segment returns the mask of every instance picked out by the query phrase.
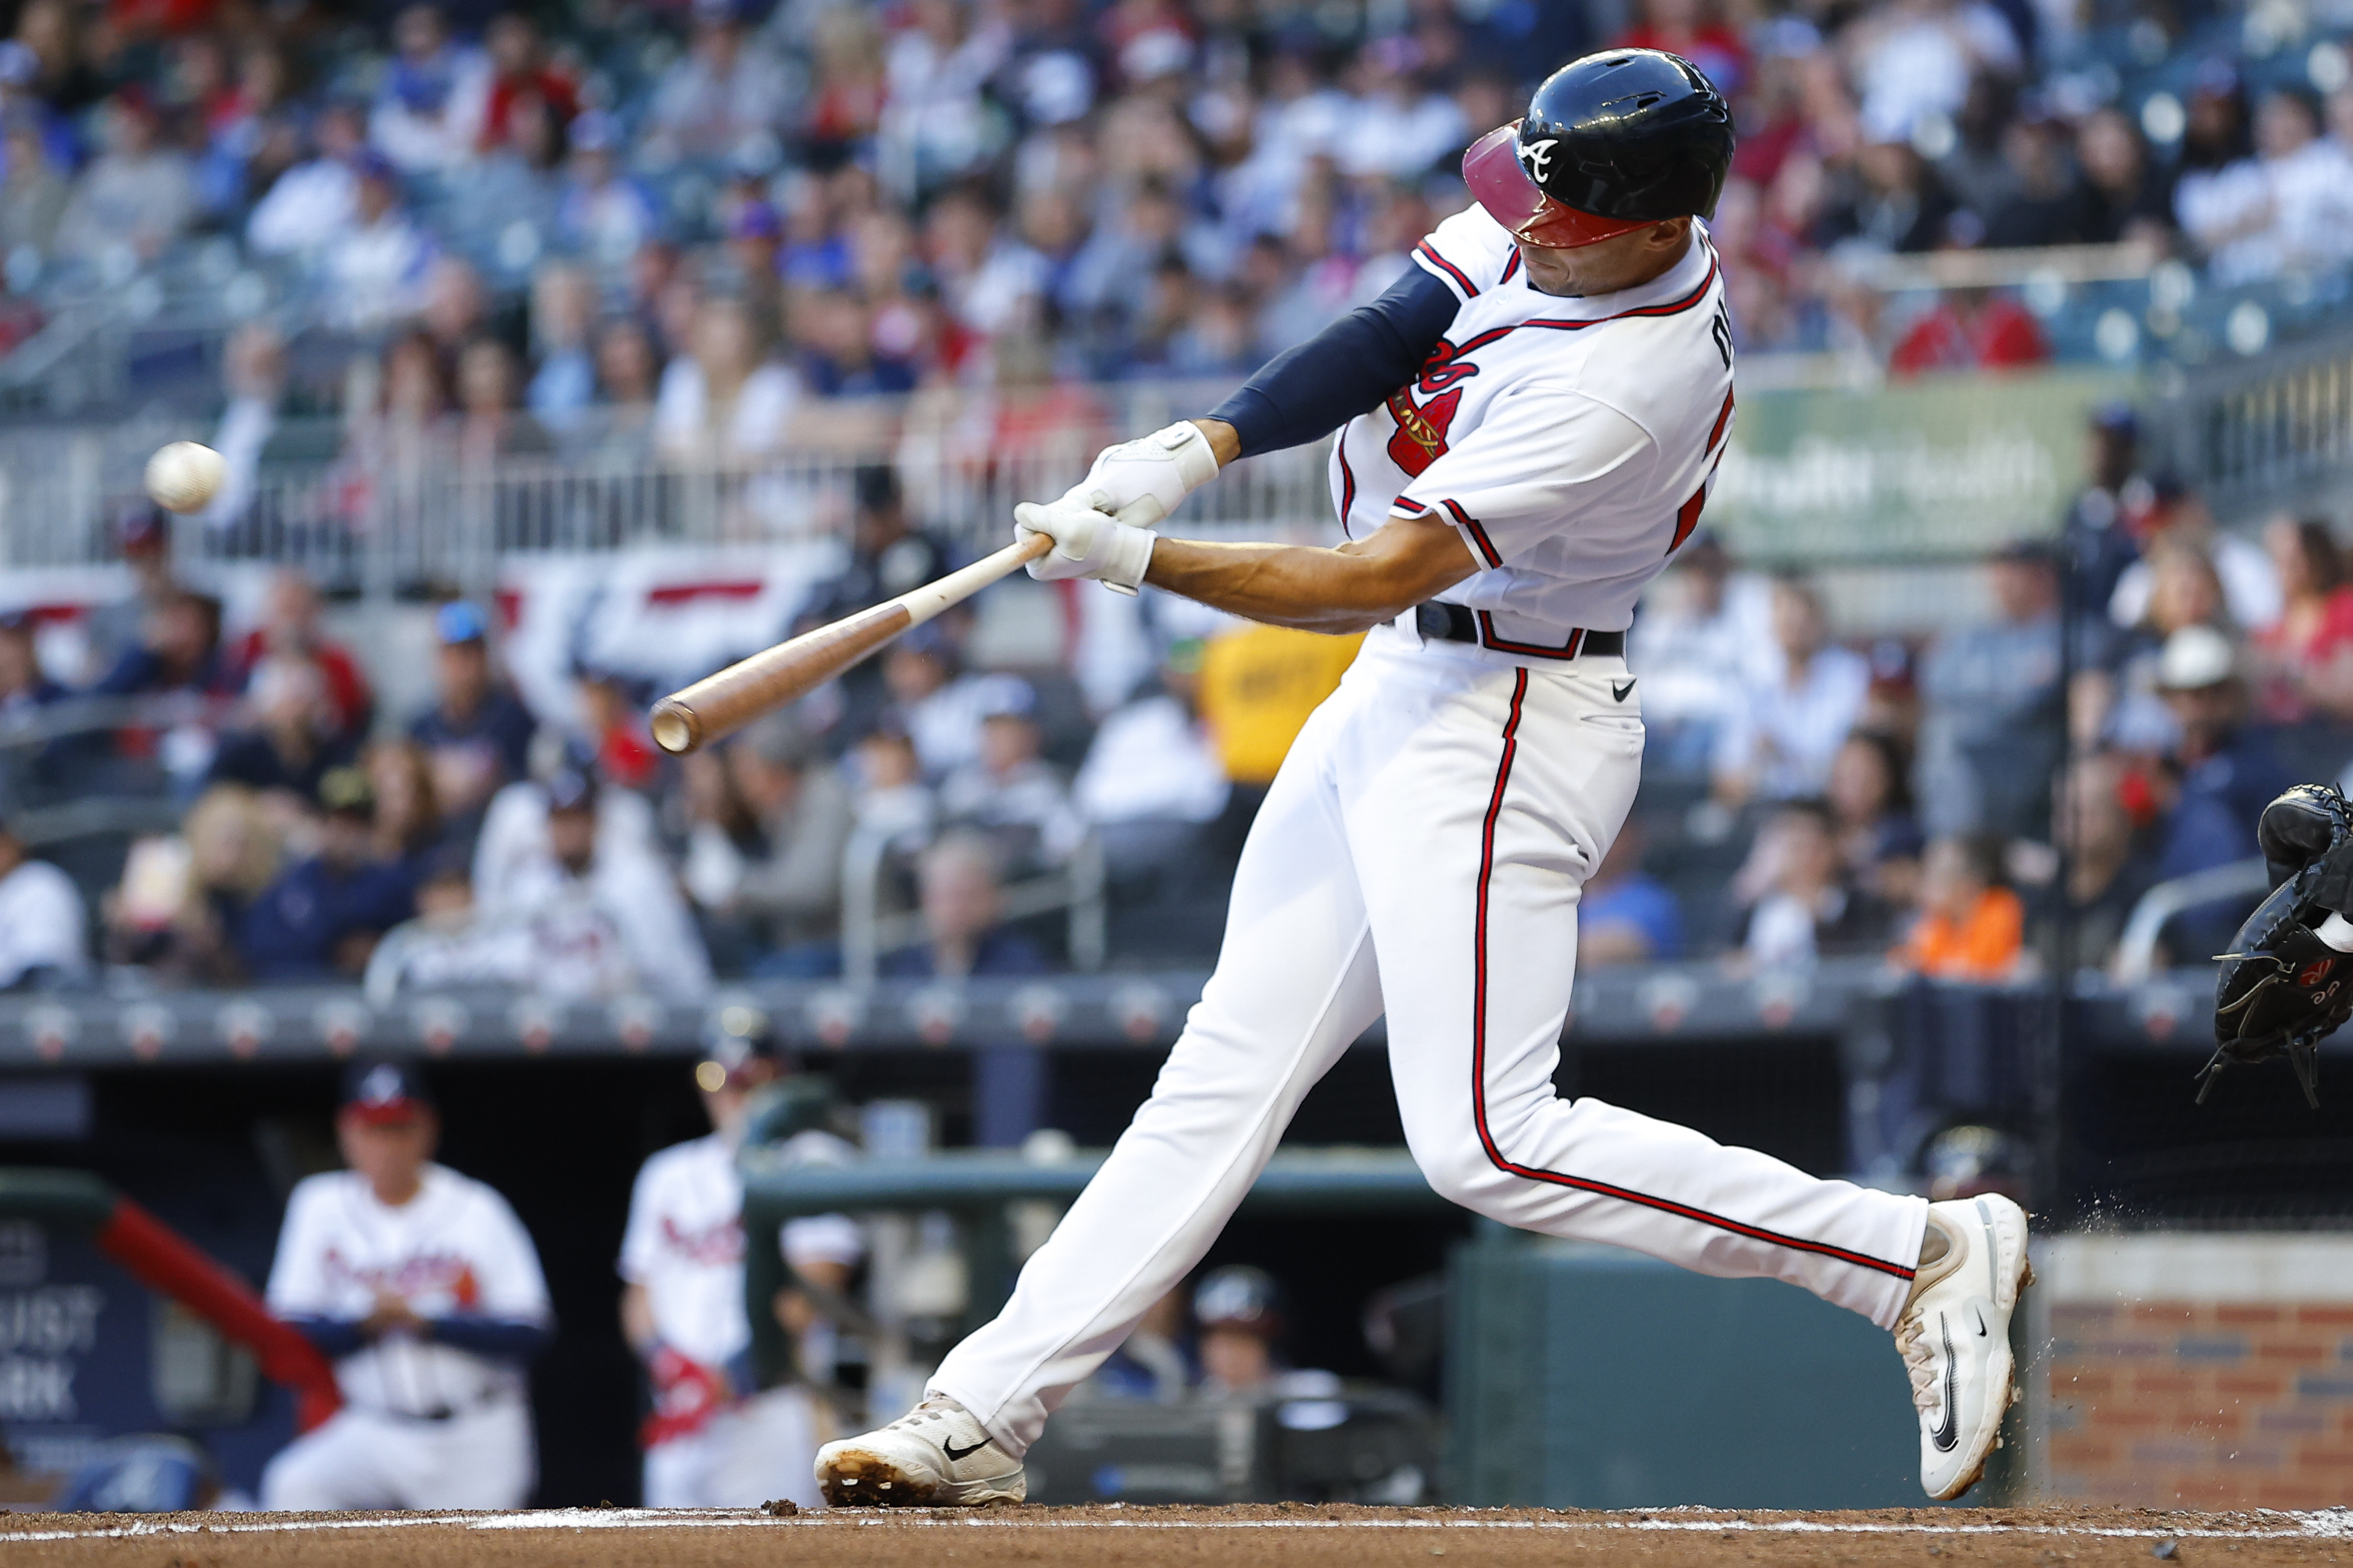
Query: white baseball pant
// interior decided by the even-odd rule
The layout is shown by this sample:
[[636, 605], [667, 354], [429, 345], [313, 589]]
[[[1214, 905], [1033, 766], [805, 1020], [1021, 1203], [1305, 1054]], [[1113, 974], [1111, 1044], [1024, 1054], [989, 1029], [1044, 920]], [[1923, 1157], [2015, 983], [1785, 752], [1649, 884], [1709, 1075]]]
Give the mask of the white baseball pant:
[[526, 1503], [535, 1479], [535, 1450], [529, 1406], [521, 1400], [498, 1398], [438, 1422], [348, 1405], [314, 1430], [297, 1438], [269, 1461], [261, 1479], [260, 1503], [272, 1510], [418, 1510], [423, 1509], [513, 1510]]
[[1589, 1099], [1561, 1100], [1552, 1083], [1571, 994], [1578, 891], [1630, 811], [1638, 784], [1643, 728], [1622, 659], [1525, 662], [1389, 626], [1374, 630], [1339, 690], [1311, 717], [1271, 787], [1241, 856], [1219, 964], [1143, 1108], [1046, 1245], [1030, 1258], [1003, 1313], [950, 1352], [929, 1387], [965, 1405], [1010, 1452], [1025, 1452], [1055, 1406], [1201, 1258], [1263, 1167], [1306, 1091], [1384, 1011], [1391, 1069], [1409, 1151], [1437, 1192], [1481, 1215], [1556, 1237], [1615, 1243], [1715, 1277], [1778, 1277], [1892, 1328], [1906, 1296], [1926, 1223], [1926, 1201], [1811, 1176], [1778, 1160]]

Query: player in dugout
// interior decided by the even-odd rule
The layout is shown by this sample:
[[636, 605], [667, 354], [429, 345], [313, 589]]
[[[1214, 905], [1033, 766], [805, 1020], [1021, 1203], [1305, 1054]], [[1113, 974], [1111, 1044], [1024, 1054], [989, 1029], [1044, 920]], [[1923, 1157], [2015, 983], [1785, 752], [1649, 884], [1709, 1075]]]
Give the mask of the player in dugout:
[[[770, 1305], [795, 1344], [797, 1379], [762, 1390], [753, 1366], [745, 1296], [743, 1184], [735, 1165], [757, 1091], [789, 1074], [765, 1015], [745, 1006], [724, 1008], [694, 1073], [712, 1132], [662, 1150], [647, 1160], [634, 1185], [618, 1268], [625, 1283], [619, 1309], [624, 1335], [647, 1369], [653, 1406], [643, 1425], [643, 1500], [648, 1507], [751, 1507], [778, 1497], [816, 1507], [810, 1460], [829, 1421], [818, 1385], [830, 1382], [834, 1325], [814, 1308], [812, 1291], [839, 1300], [863, 1256], [863, 1234], [856, 1222], [839, 1214], [790, 1219], [773, 1240], [797, 1280]], [[843, 1163], [855, 1155], [848, 1142], [819, 1126], [786, 1127], [774, 1156], [787, 1164]], [[820, 1097], [804, 1093], [797, 1104], [820, 1107]]]
[[[1262, 1169], [1308, 1089], [1381, 1016], [1407, 1145], [1437, 1192], [1490, 1218], [1551, 1236], [1618, 1244], [1711, 1276], [1779, 1278], [1891, 1330], [1913, 1388], [1924, 1489], [1947, 1500], [1977, 1482], [2013, 1396], [2009, 1321], [2028, 1275], [2026, 1215], [2000, 1195], [1940, 1204], [1829, 1179], [1596, 1100], [1560, 1098], [1553, 1081], [1571, 994], [1580, 887], [1607, 854], [1636, 796], [1644, 737], [1637, 684], [1622, 656], [1637, 597], [1698, 526], [1734, 420], [1734, 344], [1721, 264], [1706, 229], [1735, 151], [1730, 108], [1696, 67], [1663, 51], [1619, 48], [1570, 62], [1538, 87], [1525, 118], [1482, 136], [1462, 163], [1474, 205], [1440, 224], [1388, 292], [1272, 362], [1211, 414], [1109, 448], [1066, 497], [1015, 509], [1018, 533], [1054, 541], [1031, 574], [1160, 588], [1260, 622], [1366, 637], [1338, 691], [1315, 710], [1280, 768], [1241, 853], [1219, 962], [1142, 1109], [1050, 1239], [1028, 1261], [1004, 1312], [950, 1352], [907, 1416], [820, 1452], [818, 1475], [832, 1502], [982, 1505], [1026, 1496], [1022, 1456], [1062, 1400], [1204, 1255]], [[1166, 539], [1154, 527], [1229, 461], [1337, 433], [1329, 478], [1345, 543], [1332, 549]]]
[[439, 1130], [435, 1103], [413, 1067], [396, 1060], [356, 1062], [347, 1073], [335, 1133], [348, 1169], [305, 1177], [291, 1194], [266, 1294], [271, 1311], [301, 1331], [333, 1362], [343, 1408], [277, 1455], [263, 1472], [260, 1502], [269, 1510], [518, 1509], [535, 1482], [535, 1450], [523, 1368], [552, 1340], [554, 1322], [540, 1262], [529, 1234], [496, 1190], [432, 1162]]

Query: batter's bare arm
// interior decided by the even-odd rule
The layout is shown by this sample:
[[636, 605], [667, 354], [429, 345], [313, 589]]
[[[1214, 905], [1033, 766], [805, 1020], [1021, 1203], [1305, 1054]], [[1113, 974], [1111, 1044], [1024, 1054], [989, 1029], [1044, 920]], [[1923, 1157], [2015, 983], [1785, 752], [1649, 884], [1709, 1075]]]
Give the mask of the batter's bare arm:
[[1155, 541], [1145, 582], [1249, 619], [1331, 634], [1356, 633], [1386, 621], [1472, 574], [1478, 564], [1452, 527], [1430, 520], [1392, 516], [1369, 538], [1329, 549], [1259, 543], [1212, 543], [1164, 539]]

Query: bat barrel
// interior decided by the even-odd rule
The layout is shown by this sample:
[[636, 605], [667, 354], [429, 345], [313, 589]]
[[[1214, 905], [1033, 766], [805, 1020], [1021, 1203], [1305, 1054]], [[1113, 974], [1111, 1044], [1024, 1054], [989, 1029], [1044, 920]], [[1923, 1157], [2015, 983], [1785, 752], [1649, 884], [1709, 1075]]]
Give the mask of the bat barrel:
[[648, 717], [655, 743], [671, 755], [691, 752], [794, 700], [875, 652], [908, 628], [927, 619], [1052, 549], [1052, 540], [1038, 533], [923, 587], [757, 653], [655, 702]]

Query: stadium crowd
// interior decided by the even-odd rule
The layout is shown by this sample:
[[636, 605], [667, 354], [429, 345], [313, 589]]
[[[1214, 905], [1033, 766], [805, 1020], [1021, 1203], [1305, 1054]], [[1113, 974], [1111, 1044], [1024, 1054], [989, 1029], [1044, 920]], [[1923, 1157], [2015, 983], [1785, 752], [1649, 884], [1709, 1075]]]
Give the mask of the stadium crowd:
[[[133, 513], [121, 540], [141, 585], [132, 600], [86, 616], [90, 696], [132, 703], [92, 710], [43, 668], [35, 617], [0, 619], [0, 715], [16, 725], [16, 800], [159, 792], [185, 809], [176, 832], [140, 837], [86, 921], [69, 878], [14, 846], [0, 889], [0, 984], [80, 979], [99, 962], [184, 985], [361, 978], [375, 988], [506, 983], [560, 995], [701, 992], [711, 974], [815, 978], [842, 973], [846, 945], [867, 944], [883, 978], [1035, 973], [1078, 960], [1066, 908], [1104, 898], [1115, 966], [1197, 962], [1213, 952], [1240, 837], [1296, 731], [1353, 657], [1354, 642], [1229, 621], [1152, 592], [1134, 609], [1133, 684], [1082, 683], [1057, 663], [987, 668], [971, 656], [969, 606], [719, 748], [672, 760], [651, 746], [640, 685], [579, 664], [568, 710], [535, 714], [501, 671], [497, 613], [459, 599], [432, 612], [434, 695], [413, 712], [382, 712], [365, 660], [325, 633], [318, 588], [297, 569], [276, 575], [256, 624], [223, 629], [220, 602], [180, 584], [155, 515]], [[2053, 537], [2019, 541], [1984, 564], [1992, 614], [1918, 642], [1841, 643], [1817, 584], [1747, 572], [1704, 531], [1649, 596], [1631, 639], [1651, 732], [1642, 804], [1583, 901], [1581, 963], [1715, 956], [1757, 972], [1802, 967], [1825, 955], [1879, 954], [1935, 977], [1995, 981], [2111, 962], [2134, 905], [2156, 883], [2248, 858], [2259, 807], [2295, 776], [2334, 776], [2353, 754], [2353, 568], [2326, 520], [2282, 518], [2253, 540], [2218, 531], [2198, 496], [2142, 471], [2135, 416], [2118, 405], [2093, 420], [2095, 474]], [[890, 468], [860, 469], [847, 564], [798, 611], [799, 626], [852, 613], [956, 563], [955, 546], [921, 527]], [[2141, 963], [2221, 951], [2242, 904], [2227, 900], [2179, 914]]]
[[11, 292], [0, 348], [33, 331], [56, 288], [120, 283], [192, 237], [218, 234], [294, 285], [274, 315], [281, 331], [326, 331], [382, 367], [370, 393], [334, 383], [319, 396], [406, 399], [429, 412], [527, 408], [511, 439], [552, 440], [592, 404], [649, 408], [658, 441], [767, 450], [795, 402], [1018, 374], [1099, 378], [1240, 374], [1388, 284], [1419, 236], [1463, 200], [1455, 163], [1471, 138], [1508, 118], [1543, 71], [1585, 49], [1622, 42], [1683, 51], [1735, 100], [1743, 144], [1714, 228], [1734, 279], [1736, 329], [1752, 350], [1847, 350], [1906, 372], [2048, 358], [2037, 317], [2010, 293], [1965, 289], [1891, 310], [1872, 264], [1888, 254], [2143, 239], [2233, 282], [2332, 272], [2353, 254], [2353, 95], [2341, 47], [2238, 58], [2230, 24], [2198, 8], [1934, 0], [1841, 5], [1688, 0], [1584, 5], [1422, 1], [1313, 6], [1229, 0], [921, 0], [896, 5], [734, 0], [541, 11], [422, 4], [353, 12], [206, 0], [17, 0], [0, 55], [0, 247]]

